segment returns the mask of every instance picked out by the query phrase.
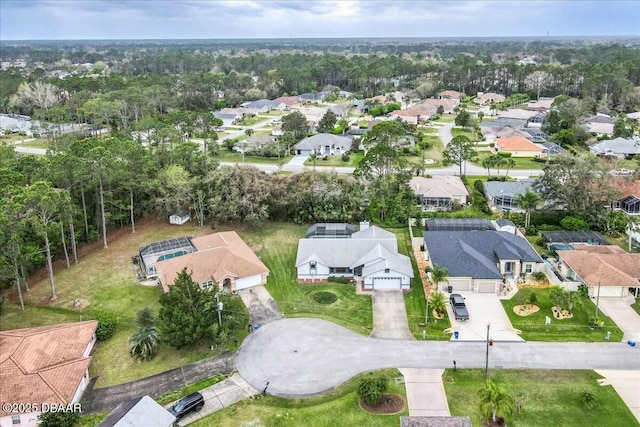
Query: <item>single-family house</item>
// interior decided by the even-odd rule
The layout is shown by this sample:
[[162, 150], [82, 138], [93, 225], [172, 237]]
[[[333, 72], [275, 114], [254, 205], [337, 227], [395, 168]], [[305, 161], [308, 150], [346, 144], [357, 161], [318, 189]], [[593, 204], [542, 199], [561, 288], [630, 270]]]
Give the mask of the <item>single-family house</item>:
[[490, 105], [497, 102], [502, 102], [506, 99], [505, 96], [495, 93], [478, 93], [474, 101], [477, 105], [484, 106]]
[[442, 98], [438, 99], [434, 98], [427, 98], [422, 103], [412, 107], [414, 108], [418, 108], [422, 107], [431, 109], [428, 106], [435, 108], [436, 112], [439, 107], [442, 107], [444, 112], [449, 114], [454, 112], [454, 110], [460, 103], [459, 99]]
[[465, 205], [468, 203], [469, 192], [460, 177], [455, 176], [437, 175], [430, 178], [420, 177], [413, 177], [408, 183], [418, 198], [421, 207], [423, 211], [446, 211], [451, 210], [454, 204]]
[[304, 115], [308, 122], [318, 123], [327, 111], [327, 108], [323, 108], [315, 106], [310, 106], [306, 107], [301, 107], [297, 110]]
[[519, 181], [491, 181], [483, 182], [483, 186], [484, 192], [490, 207], [495, 210], [502, 211], [507, 211], [522, 212], [523, 210], [514, 202], [520, 195], [525, 194], [527, 190], [532, 191], [535, 180], [521, 180]]
[[286, 105], [285, 110], [287, 110], [291, 109], [291, 107], [295, 106], [300, 105], [299, 98], [298, 96], [282, 96], [284, 97], [279, 97], [274, 100], [275, 101], [283, 104]]
[[322, 101], [324, 97], [324, 95], [321, 91], [320, 93], [306, 93], [300, 94], [298, 98], [300, 102], [305, 104], [310, 103], [317, 103]]
[[479, 231], [496, 230], [495, 225], [490, 220], [482, 218], [433, 218], [424, 220], [425, 230], [430, 231]]
[[[636, 181], [631, 181], [621, 178], [616, 178], [613, 182], [620, 192], [621, 196], [616, 200], [612, 202], [611, 206], [612, 210], [622, 211], [628, 215], [636, 217], [640, 217], [640, 182]], [[626, 233], [629, 237], [639, 243], [640, 243], [640, 224], [632, 223], [627, 228]]]
[[379, 95], [368, 99], [369, 103], [372, 104], [379, 104], [384, 105], [391, 102], [393, 101], [386, 96], [384, 95]]
[[497, 138], [495, 144], [496, 152], [506, 152], [511, 153], [512, 157], [541, 157], [543, 149], [540, 146], [521, 136], [516, 135], [504, 138]]
[[142, 426], [165, 427], [172, 427], [177, 418], [150, 397], [146, 395], [138, 398], [120, 403], [97, 427], [131, 427]]
[[351, 102], [351, 106], [355, 109], [356, 113], [360, 114], [364, 114], [368, 113], [369, 108], [368, 103], [364, 100], [359, 99], [361, 100], [356, 99]]
[[594, 116], [586, 117], [582, 117], [578, 120], [582, 123], [581, 128], [590, 133], [596, 134], [598, 136], [610, 136], [614, 134], [614, 129], [615, 119], [608, 115], [599, 113]]
[[241, 104], [241, 107], [247, 108], [248, 110], [252, 110], [258, 113], [267, 113], [273, 110], [283, 110], [286, 108], [286, 104], [275, 100], [263, 99], [258, 100], [245, 102]]
[[409, 257], [398, 253], [396, 236], [392, 233], [375, 226], [371, 226], [367, 223], [361, 223], [360, 230], [351, 234], [345, 233], [341, 238], [335, 235], [330, 238], [318, 238], [314, 236], [308, 238], [300, 239], [296, 258], [297, 280], [301, 283], [325, 282], [332, 276], [351, 278], [363, 290], [372, 290], [387, 289], [410, 290], [410, 280], [413, 276], [413, 270]]
[[400, 119], [408, 124], [416, 126], [420, 123], [423, 123], [430, 118], [434, 114], [431, 114], [422, 109], [418, 109], [412, 107], [412, 108], [401, 110], [396, 110], [388, 114], [388, 118], [392, 120]]
[[293, 147], [296, 155], [304, 155], [308, 156], [313, 154], [322, 155], [342, 155], [351, 149], [352, 141], [352, 137], [347, 135], [337, 135], [321, 133], [303, 139]]
[[278, 123], [274, 125], [271, 130], [271, 135], [274, 136], [280, 136], [284, 135], [284, 132], [282, 128], [282, 124], [280, 123]]
[[453, 90], [445, 90], [438, 93], [437, 97], [441, 99], [449, 99], [461, 101], [464, 96], [464, 94], [460, 92]]
[[229, 112], [215, 111], [214, 116], [222, 121], [224, 126], [230, 126], [235, 124], [243, 118], [243, 113], [233, 112]]
[[195, 251], [156, 261], [154, 266], [156, 271], [156, 277], [166, 293], [184, 267], [191, 275], [193, 280], [201, 285], [204, 289], [235, 292], [239, 290], [266, 284], [269, 270], [235, 231], [215, 233], [195, 238], [181, 238], [189, 240]]
[[505, 111], [500, 111], [498, 114], [498, 118], [506, 118], [511, 119], [526, 120], [527, 122], [540, 114], [538, 111], [534, 111], [517, 108], [513, 108]]
[[38, 327], [0, 331], [0, 400], [4, 403], [16, 403], [15, 407], [2, 406], [0, 410], [0, 426], [8, 426], [35, 427], [38, 423], [37, 418], [46, 403], [53, 411], [60, 406], [80, 413], [80, 399], [89, 382], [89, 374], [88, 370], [91, 360], [91, 353], [96, 341], [95, 331], [99, 322], [95, 320], [81, 322], [67, 323]]
[[542, 111], [540, 112], [547, 111], [552, 108], [551, 107], [555, 98], [553, 97], [541, 97], [537, 100], [533, 101], [529, 101], [528, 105], [528, 109], [533, 110]]
[[524, 238], [506, 231], [486, 230], [488, 231], [427, 231], [423, 233], [424, 238], [425, 260], [448, 270], [448, 283], [441, 283], [442, 290], [449, 288], [452, 292], [461, 291], [471, 291], [481, 293], [497, 293], [505, 280], [511, 281], [523, 274], [529, 274], [544, 269], [543, 261], [538, 254]]
[[520, 119], [500, 118], [488, 121], [485, 121], [480, 124], [481, 132], [485, 128], [500, 128], [509, 127], [518, 130], [524, 129], [527, 125], [527, 121]]
[[611, 245], [577, 245], [571, 250], [557, 250], [558, 262], [558, 268], [562, 275], [571, 280], [581, 282], [588, 286], [590, 297], [627, 297], [631, 287], [635, 292], [640, 286], [640, 254], [626, 252], [617, 246]]
[[275, 143], [276, 139], [273, 135], [259, 135], [253, 134], [245, 140], [239, 143], [234, 146], [234, 150], [239, 151], [244, 150], [245, 153], [259, 153], [266, 147]]
[[609, 140], [603, 140], [595, 144], [590, 146], [590, 150], [594, 155], [613, 157], [622, 159], [640, 154], [640, 140], [619, 137]]

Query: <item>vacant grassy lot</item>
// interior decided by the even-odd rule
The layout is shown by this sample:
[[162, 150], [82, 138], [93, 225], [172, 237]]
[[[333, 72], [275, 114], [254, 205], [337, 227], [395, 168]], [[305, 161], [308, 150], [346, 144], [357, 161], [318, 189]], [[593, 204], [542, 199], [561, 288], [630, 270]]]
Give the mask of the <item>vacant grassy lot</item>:
[[360, 375], [342, 385], [335, 390], [321, 397], [306, 399], [284, 399], [271, 396], [258, 396], [254, 399], [242, 401], [191, 424], [194, 427], [237, 427], [247, 422], [259, 419], [262, 425], [272, 427], [331, 427], [340, 426], [397, 427], [399, 423], [399, 416], [408, 415], [406, 403], [406, 392], [403, 384], [396, 385], [393, 379], [402, 376], [397, 370], [393, 369], [378, 371], [384, 373], [390, 380], [389, 392], [402, 396], [405, 400], [405, 410], [399, 414], [389, 415], [376, 415], [368, 413], [359, 407], [358, 398], [355, 392]]
[[[623, 334], [614, 322], [600, 311], [598, 316], [605, 321], [604, 326], [600, 328], [591, 329], [588, 322], [595, 314], [595, 305], [590, 299], [579, 297], [574, 305], [573, 312], [573, 318], [558, 320], [553, 318], [551, 309], [553, 305], [549, 298], [549, 289], [522, 289], [512, 299], [501, 301], [514, 327], [522, 331], [522, 338], [528, 341], [571, 341], [590, 342], [603, 341], [607, 331], [611, 331], [611, 341], [621, 341]], [[528, 295], [534, 292], [537, 298], [536, 304], [541, 308], [539, 312], [524, 317], [517, 314], [513, 311], [513, 306], [520, 304], [520, 294]], [[550, 316], [552, 320], [550, 325], [545, 326], [545, 316]]]
[[[319, 156], [316, 160], [316, 166], [343, 167], [357, 167], [360, 162], [364, 156], [363, 152], [358, 151], [354, 153], [349, 154], [349, 161], [345, 162], [342, 160], [342, 156], [338, 155], [334, 156], [327, 156], [325, 161], [324, 156]], [[305, 161], [304, 166], [313, 166], [313, 162], [310, 158]]]
[[[190, 223], [180, 227], [171, 226], [163, 221], [147, 221], [139, 223], [135, 235], [125, 229], [118, 231], [118, 237], [110, 242], [108, 248], [94, 251], [81, 259], [79, 264], [59, 271], [54, 275], [58, 298], [54, 303], [49, 302], [49, 287], [46, 279], [31, 283], [31, 291], [25, 294], [26, 310], [21, 312], [13, 294], [5, 305], [6, 313], [0, 317], [0, 327], [5, 330], [64, 322], [92, 319], [99, 312], [109, 313], [115, 316], [119, 323], [117, 332], [111, 339], [97, 343], [90, 368], [90, 375], [98, 377], [97, 387], [117, 384], [141, 378], [215, 355], [218, 350], [211, 351], [207, 345], [176, 350], [161, 343], [156, 357], [149, 362], [137, 363], [128, 354], [128, 340], [134, 330], [133, 320], [136, 312], [143, 307], [151, 307], [157, 314], [161, 289], [142, 286], [136, 282], [132, 267], [131, 258], [142, 244], [180, 236], [196, 236], [211, 233], [211, 228], [199, 228]], [[80, 299], [83, 305], [79, 308], [73, 308], [74, 299]], [[240, 341], [245, 336], [237, 336]]]
[[[293, 224], [275, 223], [265, 227], [258, 233], [247, 233], [243, 236], [252, 246], [270, 270], [267, 288], [278, 303], [283, 313], [288, 317], [314, 317], [329, 320], [346, 327], [360, 334], [367, 335], [372, 331], [372, 316], [371, 297], [367, 295], [356, 295], [354, 286], [350, 284], [331, 283], [327, 284], [298, 284], [296, 280], [295, 260], [297, 251], [298, 240], [304, 236], [307, 227]], [[319, 304], [313, 299], [313, 294], [322, 291], [327, 291], [336, 294], [338, 299], [335, 303], [327, 305]]]
[[[522, 400], [521, 413], [506, 417], [506, 425], [519, 427], [558, 426], [569, 427], [598, 426], [619, 427], [638, 426], [638, 422], [612, 387], [599, 385], [596, 380], [601, 378], [596, 372], [584, 370], [493, 370], [488, 373], [490, 378], [505, 385], [506, 389], [513, 397]], [[477, 391], [483, 387], [483, 369], [467, 369], [454, 371], [447, 369], [443, 375], [445, 389], [451, 414], [461, 416], [470, 416], [473, 426], [482, 427], [478, 406]], [[581, 394], [584, 390], [595, 395], [595, 406], [588, 410], [581, 401]]]
[[[417, 264], [412, 252], [411, 241], [409, 234], [408, 228], [387, 229], [397, 235], [399, 252], [410, 257], [414, 273], [414, 277], [411, 281], [411, 291], [404, 294], [405, 303], [408, 321], [411, 332], [418, 339], [422, 340], [422, 331], [427, 330], [427, 339], [432, 340], [449, 340], [451, 336], [443, 331], [451, 326], [448, 317], [439, 320], [435, 319], [430, 314], [427, 326], [419, 326], [419, 324], [424, 324], [426, 307], [424, 291]], [[421, 227], [414, 227], [414, 230], [419, 228], [422, 233]]]
[[[542, 170], [546, 163], [537, 162], [530, 158], [510, 157], [515, 161], [515, 165], [510, 170]], [[489, 157], [494, 154], [487, 151], [478, 151], [476, 159], [473, 163], [477, 165], [482, 167], [482, 162], [485, 158]], [[501, 167], [499, 175], [504, 175], [506, 171], [506, 167]], [[492, 175], [498, 175], [496, 168], [491, 168]]]

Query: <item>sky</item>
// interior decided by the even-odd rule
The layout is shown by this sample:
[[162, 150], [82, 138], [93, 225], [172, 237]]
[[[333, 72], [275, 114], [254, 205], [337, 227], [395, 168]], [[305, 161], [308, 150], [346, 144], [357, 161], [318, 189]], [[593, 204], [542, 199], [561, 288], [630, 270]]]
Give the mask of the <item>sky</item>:
[[447, 0], [352, 0], [321, 1], [307, 0], [273, 1], [263, 0], [245, 1], [169, 0], [0, 0], [0, 40], [131, 39], [195, 39], [262, 38], [390, 37], [433, 37], [604, 36], [640, 36], [640, 0], [608, 0], [592, 1], [570, 0], [523, 0], [519, 1]]

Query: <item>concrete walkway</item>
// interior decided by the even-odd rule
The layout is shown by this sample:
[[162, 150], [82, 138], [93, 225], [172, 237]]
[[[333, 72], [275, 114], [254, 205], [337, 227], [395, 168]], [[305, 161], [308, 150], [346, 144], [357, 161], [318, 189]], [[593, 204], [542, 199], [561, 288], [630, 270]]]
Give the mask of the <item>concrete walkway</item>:
[[[179, 426], [186, 426], [204, 417], [236, 403], [240, 401], [257, 395], [260, 391], [252, 387], [237, 374], [235, 374], [230, 378], [199, 391], [204, 397], [205, 403], [202, 409], [198, 412], [192, 412], [179, 421]], [[176, 402], [174, 402], [164, 407], [168, 408]]]
[[245, 305], [250, 313], [252, 325], [263, 325], [270, 322], [284, 318], [276, 302], [265, 287], [261, 285], [246, 289], [240, 290], [239, 293]]
[[410, 416], [450, 416], [449, 408], [445, 391], [442, 380], [443, 369], [432, 369], [404, 368], [400, 370], [404, 377]]
[[631, 306], [635, 301], [633, 295], [625, 298], [609, 297], [599, 299], [599, 306], [602, 312], [611, 318], [623, 332], [623, 341], [631, 340], [640, 343], [640, 316]]
[[[295, 318], [269, 323], [247, 337], [236, 354], [236, 367], [239, 374], [254, 388], [262, 389], [266, 380], [270, 382], [268, 393], [274, 395], [293, 398], [314, 396], [326, 393], [359, 373], [386, 368], [423, 368], [440, 369], [449, 367], [455, 359], [459, 368], [482, 368], [485, 364], [485, 342], [471, 342], [384, 340], [364, 337], [332, 323], [319, 319]], [[490, 347], [488, 363], [489, 368], [530, 369], [613, 369], [640, 370], [640, 353], [638, 347], [631, 347], [624, 343], [534, 342], [499, 342]]]
[[598, 381], [601, 386], [611, 385], [616, 391], [639, 422], [640, 422], [640, 371], [608, 370], [596, 370], [596, 372], [605, 378]]
[[88, 414], [104, 412], [109, 412], [121, 403], [146, 395], [156, 397], [181, 388], [217, 374], [229, 374], [234, 371], [233, 353], [227, 352], [221, 355], [190, 364], [143, 379], [109, 387], [97, 388], [92, 387], [95, 382], [94, 378], [83, 395], [82, 402], [83, 414]]
[[373, 323], [374, 328], [370, 335], [372, 338], [403, 340], [412, 340], [414, 338], [409, 329], [404, 298], [403, 294], [401, 290], [373, 290], [372, 295]]

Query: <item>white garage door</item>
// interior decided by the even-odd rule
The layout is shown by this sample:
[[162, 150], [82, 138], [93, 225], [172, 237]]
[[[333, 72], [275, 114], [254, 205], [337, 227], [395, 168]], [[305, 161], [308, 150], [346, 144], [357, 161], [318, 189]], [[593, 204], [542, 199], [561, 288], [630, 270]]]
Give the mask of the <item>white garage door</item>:
[[495, 282], [491, 281], [479, 281], [481, 282], [477, 282], [478, 292], [479, 293], [495, 293], [496, 289]]
[[441, 285], [442, 289], [446, 291], [447, 290], [449, 286], [451, 286], [453, 292], [465, 291], [469, 291], [470, 289], [470, 284], [468, 279], [453, 279], [449, 278], [449, 283], [442, 283]]
[[401, 278], [373, 278], [373, 287], [375, 290], [386, 289], [392, 289], [396, 290], [401, 289]]
[[[624, 288], [619, 286], [601, 286], [600, 289], [600, 297], [619, 297], [623, 296], [623, 292]], [[597, 286], [593, 289], [595, 290], [594, 295], [597, 295]]]

